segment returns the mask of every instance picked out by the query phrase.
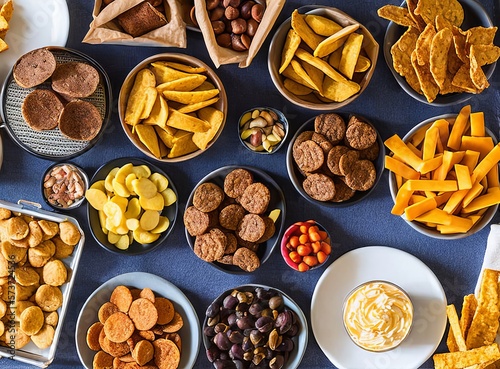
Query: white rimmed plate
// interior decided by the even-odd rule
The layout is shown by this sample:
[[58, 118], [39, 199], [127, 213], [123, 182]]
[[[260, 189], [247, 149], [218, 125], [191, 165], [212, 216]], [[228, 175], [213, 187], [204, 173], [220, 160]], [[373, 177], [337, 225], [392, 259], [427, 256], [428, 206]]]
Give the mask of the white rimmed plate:
[[[329, 360], [339, 369], [358, 368], [413, 369], [421, 366], [434, 352], [442, 339], [446, 324], [446, 298], [443, 288], [435, 275], [424, 263], [414, 256], [398, 249], [382, 246], [369, 246], [353, 250], [343, 255], [328, 267], [320, 278], [313, 293], [311, 307], [311, 324], [316, 341]], [[395, 283], [407, 292], [413, 302], [415, 313], [411, 332], [402, 344], [394, 350], [377, 353], [366, 351], [355, 345], [348, 335], [343, 326], [342, 309], [344, 300], [352, 289], [365, 282], [378, 279]]]
[[86, 342], [86, 334], [88, 329], [93, 323], [98, 321], [98, 310], [103, 303], [109, 300], [111, 294], [114, 288], [119, 285], [123, 285], [140, 289], [148, 287], [158, 296], [167, 297], [173, 304], [176, 311], [180, 313], [185, 323], [178, 333], [180, 333], [182, 344], [181, 360], [178, 369], [190, 369], [194, 366], [198, 353], [200, 344], [201, 334], [200, 324], [195, 310], [191, 303], [181, 290], [170, 282], [158, 276], [149, 273], [139, 272], [133, 272], [116, 276], [106, 282], [92, 293], [83, 306], [78, 317], [75, 336], [76, 344], [79, 357], [84, 367], [91, 369], [95, 352], [89, 349]]
[[5, 40], [10, 48], [0, 54], [0, 85], [3, 83], [9, 71], [20, 56], [34, 49], [45, 46], [65, 46], [68, 38], [70, 21], [67, 4], [65, 0], [15, 0], [14, 5], [14, 11]]

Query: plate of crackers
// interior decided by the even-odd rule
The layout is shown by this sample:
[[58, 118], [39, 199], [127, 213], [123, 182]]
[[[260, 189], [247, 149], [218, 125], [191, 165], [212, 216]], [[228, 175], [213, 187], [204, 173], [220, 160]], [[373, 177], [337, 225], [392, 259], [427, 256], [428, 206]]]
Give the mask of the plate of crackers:
[[494, 27], [487, 13], [480, 3], [473, 0], [449, 0], [441, 2], [432, 2], [421, 0], [410, 0], [400, 6], [386, 5], [378, 10], [379, 16], [391, 21], [387, 28], [383, 46], [385, 59], [396, 80], [409, 95], [418, 100], [425, 103], [442, 106], [460, 103], [482, 92], [490, 86], [489, 80], [493, 73], [500, 53], [500, 48], [492, 44], [498, 27]]
[[192, 368], [199, 352], [201, 330], [197, 315], [191, 303], [180, 289], [163, 278], [145, 272], [135, 272], [119, 275], [107, 281], [92, 293], [83, 306], [78, 317], [76, 329], [76, 344], [79, 357], [85, 368], [102, 367], [115, 367], [120, 364], [131, 363], [138, 365], [151, 365], [168, 368]]
[[183, 217], [187, 241], [197, 257], [223, 271], [231, 273], [247, 273], [256, 271], [271, 255], [274, 249], [279, 242], [284, 225], [286, 205], [283, 192], [276, 182], [265, 172], [254, 167], [238, 166], [225, 166], [210, 173], [200, 180], [191, 193], [187, 202]]
[[297, 191], [308, 201], [317, 205], [329, 207], [347, 206], [352, 205], [365, 198], [372, 192], [381, 177], [384, 167], [384, 147], [382, 139], [375, 126], [365, 118], [357, 114], [350, 114], [324, 113], [310, 119], [299, 128], [290, 142], [287, 152], [287, 169], [289, 177]]

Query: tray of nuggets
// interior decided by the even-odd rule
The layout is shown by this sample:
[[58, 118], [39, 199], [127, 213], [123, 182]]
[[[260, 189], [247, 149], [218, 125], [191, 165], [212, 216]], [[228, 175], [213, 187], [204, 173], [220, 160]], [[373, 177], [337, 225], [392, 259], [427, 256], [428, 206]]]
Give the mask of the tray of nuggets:
[[268, 258], [278, 242], [285, 218], [285, 202], [283, 192], [274, 180], [264, 172], [255, 168], [238, 166], [227, 166], [216, 170], [206, 176], [200, 181], [192, 192], [187, 202], [183, 218], [185, 227], [186, 237], [196, 256], [224, 271], [234, 273], [252, 272], [259, 268]]
[[334, 113], [325, 113], [312, 118], [302, 125], [291, 140], [287, 153], [287, 170], [294, 186], [304, 198], [319, 205], [332, 207], [342, 205], [350, 205], [364, 198], [375, 186], [383, 171], [383, 153], [384, 147], [380, 136], [374, 126], [363, 117], [356, 115], [346, 116]]
[[194, 309], [185, 295], [171, 283], [157, 276], [146, 273], [139, 272], [120, 275], [106, 282], [91, 295], [83, 306], [77, 322], [76, 335], [77, 351], [85, 368], [126, 368], [130, 367], [167, 368], [191, 368], [197, 356], [200, 342], [200, 326]]
[[36, 209], [32, 210], [25, 207], [0, 200], [0, 356], [6, 357], [42, 367], [48, 366], [53, 360], [69, 302], [80, 257], [84, 243], [84, 234], [77, 221], [73, 218]]

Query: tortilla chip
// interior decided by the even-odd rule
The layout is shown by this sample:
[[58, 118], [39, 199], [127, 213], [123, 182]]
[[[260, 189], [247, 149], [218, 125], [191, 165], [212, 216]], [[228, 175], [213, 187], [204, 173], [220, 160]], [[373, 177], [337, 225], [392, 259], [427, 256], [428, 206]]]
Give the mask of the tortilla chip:
[[453, 34], [453, 38], [455, 49], [455, 51], [460, 60], [464, 63], [468, 63], [467, 56], [466, 41], [466, 37], [467, 33], [463, 31], [459, 28], [455, 26], [454, 26], [452, 30]]
[[185, 155], [198, 150], [198, 146], [196, 146], [192, 140], [193, 133], [189, 132], [182, 131], [178, 131], [174, 137], [173, 142], [172, 148], [167, 156], [169, 158], [173, 158]]
[[489, 87], [489, 83], [485, 74], [483, 70], [480, 65], [479, 66], [477, 62], [474, 55], [470, 55], [469, 60], [470, 58], [470, 76], [472, 81], [474, 85], [477, 89], [478, 93]]
[[437, 31], [439, 31], [445, 28], [447, 28], [451, 30], [453, 29], [453, 25], [445, 18], [440, 14], [439, 13], [436, 17], [435, 22], [435, 26]]
[[312, 88], [318, 91], [320, 91], [321, 90], [321, 86], [316, 85], [315, 83], [307, 73], [300, 62], [296, 60], [292, 60], [291, 62], [291, 66], [296, 74], [300, 76], [300, 78], [304, 80], [309, 85], [314, 87]]
[[500, 56], [500, 47], [493, 45], [476, 45], [472, 44], [470, 50], [470, 56], [475, 58], [478, 65], [481, 66], [489, 64], [496, 62]]
[[360, 88], [360, 85], [352, 81], [348, 80], [338, 82], [327, 76], [326, 75], [323, 84], [323, 96], [331, 100], [336, 102], [340, 102], [344, 101], [359, 92]]
[[431, 44], [430, 55], [430, 70], [433, 77], [436, 83], [440, 88], [440, 89], [444, 87], [444, 82], [446, 78], [448, 70], [448, 61], [449, 49], [453, 40], [453, 35], [451, 29], [446, 28], [436, 33], [433, 39]]
[[173, 144], [174, 136], [177, 131], [177, 129], [168, 126], [163, 129], [164, 128], [158, 126], [154, 126], [156, 132], [161, 141], [164, 143], [167, 148], [172, 148]]
[[415, 47], [418, 36], [418, 31], [411, 26], [391, 48], [391, 52], [393, 59], [393, 66], [396, 72], [405, 78], [410, 87], [419, 93], [421, 93], [421, 89], [419, 81], [411, 62], [411, 54]]
[[314, 89], [314, 87], [297, 74], [292, 67], [290, 65], [283, 71], [282, 75], [300, 84], [309, 88]]
[[168, 104], [161, 94], [157, 94], [155, 102], [149, 115], [143, 122], [145, 124], [155, 124], [161, 127], [165, 127], [168, 116]]
[[497, 29], [497, 27], [489, 27], [487, 28], [479, 26], [471, 28], [466, 31], [466, 43], [469, 45], [492, 45], [494, 40]]
[[437, 15], [441, 15], [449, 21], [454, 25], [458, 27], [463, 23], [464, 15], [464, 11], [461, 5], [458, 0], [419, 0], [416, 8], [415, 9], [415, 14], [422, 16], [422, 17], [427, 24], [434, 24], [435, 19]]
[[470, 366], [487, 362], [491, 362], [500, 359], [500, 352], [496, 343], [490, 345], [477, 348], [462, 352], [456, 352], [437, 354], [433, 355], [434, 365], [435, 369], [465, 368]]
[[302, 61], [301, 65], [314, 84], [314, 86], [318, 86], [319, 90], [318, 90], [321, 94], [322, 88], [323, 79], [325, 75], [321, 70], [320, 70], [314, 66]]
[[293, 80], [289, 78], [285, 78], [283, 82], [284, 87], [289, 91], [295, 95], [300, 96], [306, 95], [310, 94], [313, 90], [310, 88], [298, 83]]
[[181, 106], [177, 110], [182, 113], [189, 113], [197, 111], [203, 108], [211, 105], [219, 101], [220, 97], [215, 97], [211, 99], [210, 99], [200, 102]]
[[171, 67], [166, 64], [168, 62], [160, 61], [155, 62], [151, 63], [151, 69], [156, 79], [156, 84], [160, 84], [172, 81], [181, 78], [186, 77], [190, 75], [190, 73], [183, 72], [175, 69]]
[[323, 16], [311, 14], [305, 14], [305, 21], [314, 32], [319, 35], [328, 37], [342, 29], [343, 27], [332, 20]]
[[418, 0], [408, 0], [406, 1], [409, 13], [410, 16], [415, 23], [416, 27], [419, 31], [423, 31], [425, 29], [426, 25], [425, 21], [423, 19], [420, 15], [415, 14], [415, 10], [418, 4]]
[[168, 100], [170, 100], [185, 104], [191, 104], [201, 102], [213, 98], [219, 94], [219, 89], [210, 89], [212, 90], [198, 91], [176, 91], [166, 90], [162, 92], [164, 96]]
[[167, 82], [161, 84], [156, 87], [159, 92], [162, 92], [166, 90], [177, 91], [189, 91], [193, 90], [201, 85], [207, 78], [206, 76], [199, 74], [193, 74], [188, 76], [171, 81]]
[[463, 64], [458, 71], [454, 76], [452, 82], [453, 85], [462, 89], [463, 91], [475, 94], [477, 89], [472, 81], [470, 74], [470, 64]]
[[345, 27], [324, 40], [314, 49], [313, 56], [321, 58], [330, 54], [342, 46], [347, 41], [349, 36], [359, 28], [359, 24], [354, 24]]
[[342, 52], [342, 56], [339, 65], [339, 71], [345, 76], [349, 79], [352, 79], [358, 58], [361, 51], [362, 44], [363, 40], [363, 34], [353, 33], [349, 35], [349, 36], [344, 45]]
[[0, 16], [4, 17], [7, 22], [10, 22], [11, 19], [13, 14], [14, 8], [13, 0], [7, 0], [3, 5], [0, 10]]
[[498, 285], [499, 272], [486, 268], [483, 272], [478, 300], [478, 305], [474, 316], [467, 336], [466, 343], [468, 348], [474, 348], [492, 344], [495, 340], [499, 325], [500, 312], [499, 305], [499, 283]]
[[417, 40], [415, 49], [418, 63], [421, 66], [425, 66], [423, 65], [429, 64], [432, 41], [436, 33], [434, 26], [432, 24], [428, 24], [424, 30], [419, 36]]
[[167, 126], [186, 131], [191, 132], [205, 132], [211, 128], [209, 123], [198, 118], [187, 114], [181, 113], [174, 109], [169, 109], [169, 116], [167, 122]]
[[388, 20], [393, 22], [401, 26], [412, 27], [416, 27], [418, 28], [416, 23], [412, 18], [407, 8], [401, 7], [394, 5], [385, 5], [377, 10], [377, 14], [381, 17]]
[[315, 57], [303, 49], [299, 47], [296, 52], [296, 56], [300, 59], [312, 65], [321, 70], [328, 76], [336, 81], [341, 82], [348, 81], [343, 75], [338, 72], [332, 67], [324, 60], [320, 58]]
[[202, 66], [199, 66], [195, 67], [180, 63], [175, 62], [165, 61], [164, 63], [165, 65], [183, 72], [196, 74], [199, 73], [203, 73], [207, 72], [206, 68]]
[[439, 92], [439, 86], [435, 82], [430, 71], [429, 64], [421, 65], [417, 62], [417, 49], [411, 54], [411, 62], [414, 69], [418, 78], [422, 92], [426, 98], [428, 102], [433, 102]]

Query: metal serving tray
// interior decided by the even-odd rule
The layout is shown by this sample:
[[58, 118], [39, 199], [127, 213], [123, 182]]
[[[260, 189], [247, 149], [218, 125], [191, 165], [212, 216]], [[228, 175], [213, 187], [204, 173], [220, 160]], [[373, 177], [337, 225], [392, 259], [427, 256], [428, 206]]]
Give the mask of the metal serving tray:
[[[64, 221], [69, 221], [76, 225], [80, 232], [81, 238], [79, 242], [76, 246], [71, 256], [62, 260], [69, 269], [68, 271], [69, 281], [60, 287], [63, 295], [63, 306], [57, 310], [59, 316], [59, 320], [52, 345], [46, 349], [40, 349], [32, 342], [22, 348], [17, 350], [7, 347], [0, 346], [0, 357], [8, 358], [45, 368], [53, 361], [64, 321], [65, 316], [67, 311], [79, 263], [85, 240], [84, 234], [77, 220], [64, 214], [59, 214], [39, 209], [40, 205], [26, 201], [21, 200], [16, 204], [0, 200], [0, 208], [4, 208], [16, 212], [37, 218], [60, 223]], [[10, 328], [6, 325], [6, 330]]]

